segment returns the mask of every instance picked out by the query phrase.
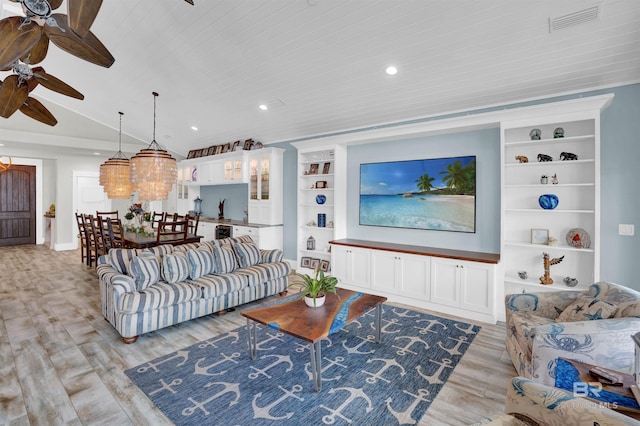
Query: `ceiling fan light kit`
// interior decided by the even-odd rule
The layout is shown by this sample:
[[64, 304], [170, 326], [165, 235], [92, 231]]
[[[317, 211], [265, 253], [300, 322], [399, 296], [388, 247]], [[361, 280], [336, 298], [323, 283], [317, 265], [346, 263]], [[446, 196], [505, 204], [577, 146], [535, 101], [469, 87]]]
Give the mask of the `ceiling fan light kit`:
[[138, 193], [138, 199], [141, 201], [147, 201], [166, 200], [170, 191], [177, 178], [177, 169], [176, 160], [165, 150], [161, 148], [155, 139], [156, 123], [156, 100], [159, 93], [153, 92], [154, 100], [153, 140], [148, 147], [138, 152], [130, 161], [131, 168], [130, 173], [133, 191]]
[[100, 174], [99, 181], [100, 185], [104, 187], [104, 191], [106, 192], [109, 199], [129, 199], [133, 191], [130, 179], [130, 160], [121, 152], [122, 126], [122, 117], [123, 113], [119, 112], [120, 116], [119, 149], [117, 153], [100, 166]]

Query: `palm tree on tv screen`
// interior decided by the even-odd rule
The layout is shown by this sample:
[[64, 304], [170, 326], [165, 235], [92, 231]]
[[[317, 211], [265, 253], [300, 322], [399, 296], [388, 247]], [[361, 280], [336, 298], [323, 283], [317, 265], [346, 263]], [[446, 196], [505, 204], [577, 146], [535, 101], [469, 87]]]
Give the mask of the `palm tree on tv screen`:
[[440, 173], [445, 175], [442, 180], [446, 184], [448, 189], [450, 189], [452, 193], [462, 194], [467, 193], [475, 193], [475, 159], [468, 166], [464, 167], [460, 161], [456, 161], [452, 164], [448, 164], [445, 171], [441, 171]]
[[417, 185], [419, 190], [426, 192], [430, 192], [433, 187], [432, 183], [435, 179], [434, 177], [430, 177], [429, 175], [425, 173], [424, 175], [420, 176], [420, 178], [416, 180]]

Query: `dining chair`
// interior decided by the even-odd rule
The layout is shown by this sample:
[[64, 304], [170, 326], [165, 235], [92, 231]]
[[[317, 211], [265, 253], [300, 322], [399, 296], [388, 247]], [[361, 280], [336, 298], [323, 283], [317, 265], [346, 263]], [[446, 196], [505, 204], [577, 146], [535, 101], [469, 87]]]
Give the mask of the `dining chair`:
[[167, 220], [166, 219], [166, 212], [162, 212], [158, 213], [154, 211], [151, 216], [152, 220], [152, 227], [153, 229], [157, 229], [158, 225], [159, 222]]
[[188, 233], [191, 234], [196, 235], [198, 230], [200, 215], [198, 214], [194, 216], [189, 215], [185, 215], [188, 221]]
[[[181, 215], [177, 213], [175, 213], [170, 217], [167, 213], [167, 217], [164, 220], [168, 222], [171, 221], [175, 223], [176, 222], [187, 220], [188, 216], [189, 215]], [[176, 230], [175, 224], [174, 226], [173, 224], [172, 229], [172, 230]]]
[[105, 218], [105, 217], [119, 219], [119, 213], [118, 211], [114, 211], [104, 212], [96, 211], [96, 217], [100, 217]]
[[156, 240], [157, 245], [166, 244], [179, 245], [187, 242], [188, 226], [188, 220], [183, 220], [179, 221], [163, 221], [159, 222]]
[[108, 242], [107, 247], [108, 249], [115, 248], [126, 248], [126, 241], [124, 237], [124, 230], [120, 219], [107, 219], [107, 236]]
[[81, 262], [85, 262], [89, 267], [89, 248], [88, 237], [84, 220], [83, 214], [75, 212], [75, 214], [79, 233], [78, 234], [79, 241], [81, 254]]
[[101, 219], [98, 217], [94, 217], [91, 215], [85, 215], [85, 221], [84, 221], [86, 228], [88, 237], [89, 255], [88, 266], [92, 266], [95, 260], [97, 267], [97, 260], [99, 256], [106, 254], [106, 250], [104, 244], [103, 232], [100, 230], [101, 226]]

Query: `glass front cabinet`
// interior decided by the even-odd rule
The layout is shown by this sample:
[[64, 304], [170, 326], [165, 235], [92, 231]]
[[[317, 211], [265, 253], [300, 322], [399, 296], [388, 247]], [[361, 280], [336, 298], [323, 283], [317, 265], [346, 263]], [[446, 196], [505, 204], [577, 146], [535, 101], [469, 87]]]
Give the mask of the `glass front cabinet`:
[[282, 180], [283, 154], [284, 150], [277, 148], [265, 148], [259, 150], [251, 151], [248, 158], [249, 168], [249, 201], [248, 210], [250, 223], [275, 225], [282, 224]]

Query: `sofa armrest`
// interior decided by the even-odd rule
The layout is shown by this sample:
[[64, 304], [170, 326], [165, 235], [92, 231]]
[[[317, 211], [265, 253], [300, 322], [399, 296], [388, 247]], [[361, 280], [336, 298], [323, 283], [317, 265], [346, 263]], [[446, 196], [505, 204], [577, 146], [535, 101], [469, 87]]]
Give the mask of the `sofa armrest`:
[[570, 393], [554, 387], [544, 385], [522, 377], [515, 377], [508, 387], [505, 404], [505, 413], [533, 420], [541, 424], [575, 426], [581, 426], [585, 424], [596, 424], [637, 425], [637, 421], [613, 410], [604, 407], [597, 403], [575, 396]]
[[549, 385], [555, 385], [555, 365], [557, 357], [562, 357], [597, 365], [627, 373], [632, 373], [634, 354], [634, 344], [630, 336], [640, 329], [640, 318], [618, 318], [610, 319], [561, 323], [553, 323], [536, 327], [532, 331], [533, 335], [532, 352], [532, 378], [539, 382]]
[[563, 310], [578, 298], [584, 294], [583, 292], [567, 291], [558, 291], [554, 292], [522, 293], [505, 295], [505, 308], [507, 320], [513, 312], [531, 312], [538, 316], [554, 319], [559, 315], [558, 309]]
[[261, 259], [261, 263], [269, 263], [278, 262], [282, 261], [283, 257], [283, 251], [279, 249], [269, 249], [271, 250], [260, 249]]

